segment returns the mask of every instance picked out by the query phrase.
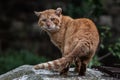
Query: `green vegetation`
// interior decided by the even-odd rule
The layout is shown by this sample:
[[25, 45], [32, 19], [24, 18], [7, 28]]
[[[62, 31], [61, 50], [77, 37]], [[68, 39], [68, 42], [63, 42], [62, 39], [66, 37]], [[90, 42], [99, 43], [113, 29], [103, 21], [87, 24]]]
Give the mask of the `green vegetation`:
[[119, 55], [120, 51], [120, 38], [115, 38], [117, 39], [113, 38], [115, 36], [113, 36], [111, 28], [107, 26], [98, 27], [101, 29], [99, 29], [101, 32], [100, 36], [101, 34], [101, 41], [100, 48], [101, 52], [105, 51], [106, 53], [110, 55], [110, 54], [114, 56], [115, 56], [120, 59], [120, 53]]
[[26, 64], [32, 64], [30, 65], [38, 64], [39, 63], [48, 61], [48, 59], [44, 57], [39, 57], [36, 55], [28, 51], [24, 50], [19, 51], [13, 50], [9, 50], [7, 51], [6, 51], [4, 55], [0, 55], [0, 74], [4, 73], [19, 66]]
[[[81, 17], [85, 17], [94, 19], [98, 17], [102, 14], [103, 11], [102, 6], [102, 1], [100, 0], [80, 0], [82, 1], [77, 1], [77, 3], [74, 3], [70, 2], [72, 3], [67, 6], [66, 14], [72, 17], [76, 18]], [[81, 5], [78, 5], [78, 2], [80, 4], [81, 2]]]

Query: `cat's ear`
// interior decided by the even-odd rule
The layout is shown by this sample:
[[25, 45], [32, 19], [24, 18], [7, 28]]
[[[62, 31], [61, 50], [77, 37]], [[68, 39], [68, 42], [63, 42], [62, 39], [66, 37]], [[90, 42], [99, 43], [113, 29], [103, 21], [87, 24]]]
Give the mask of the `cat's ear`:
[[55, 12], [56, 14], [56, 15], [60, 16], [62, 12], [62, 8], [57, 8]]
[[39, 17], [41, 14], [41, 12], [34, 11], [35, 15]]

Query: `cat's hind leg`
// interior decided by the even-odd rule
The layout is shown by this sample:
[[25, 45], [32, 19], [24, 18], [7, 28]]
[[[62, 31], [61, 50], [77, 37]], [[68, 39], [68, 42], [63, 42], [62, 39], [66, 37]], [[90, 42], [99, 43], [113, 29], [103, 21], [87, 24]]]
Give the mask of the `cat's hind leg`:
[[79, 76], [85, 76], [86, 68], [86, 64], [82, 62], [81, 65], [80, 71], [79, 72]]
[[80, 72], [81, 65], [81, 61], [79, 57], [77, 57], [75, 61], [75, 67], [74, 71], [76, 72]]
[[85, 76], [85, 71], [86, 73], [87, 66], [91, 59], [90, 56], [89, 58], [81, 59], [81, 66], [79, 74], [81, 76]]

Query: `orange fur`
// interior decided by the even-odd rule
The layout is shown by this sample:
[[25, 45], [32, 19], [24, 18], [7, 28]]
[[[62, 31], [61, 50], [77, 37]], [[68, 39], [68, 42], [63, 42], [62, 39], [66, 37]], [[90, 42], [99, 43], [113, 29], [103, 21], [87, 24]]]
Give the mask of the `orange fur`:
[[[51, 10], [46, 10], [42, 12], [36, 12], [37, 15], [39, 15], [39, 19], [38, 23], [41, 28], [47, 32], [50, 37], [51, 41], [61, 50], [62, 54], [63, 57], [59, 59], [45, 63], [39, 64], [34, 66], [35, 69], [59, 69], [60, 73], [60, 74], [64, 75], [67, 74], [70, 64], [74, 62], [76, 65], [75, 72], [76, 70], [79, 74], [80, 75], [85, 75], [87, 65], [90, 61], [94, 55], [97, 49], [99, 42], [99, 35], [95, 25], [91, 20], [86, 18], [72, 19], [71, 17], [67, 16], [65, 16], [61, 14], [62, 10], [61, 8], [57, 8], [57, 10], [49, 9]], [[45, 21], [42, 19], [46, 19]]]

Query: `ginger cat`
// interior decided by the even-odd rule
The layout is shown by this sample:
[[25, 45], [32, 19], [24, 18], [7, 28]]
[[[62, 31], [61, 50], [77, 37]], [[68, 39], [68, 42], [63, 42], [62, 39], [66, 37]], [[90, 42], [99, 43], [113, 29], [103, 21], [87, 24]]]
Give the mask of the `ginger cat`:
[[90, 19], [84, 18], [74, 19], [68, 16], [66, 16], [62, 15], [62, 9], [60, 8], [55, 9], [57, 10], [51, 9], [40, 12], [35, 12], [35, 13], [39, 18], [38, 24], [40, 27], [42, 29], [47, 32], [50, 38], [54, 45], [58, 47], [61, 50], [62, 54], [62, 58], [55, 60], [44, 63], [39, 64], [34, 66], [34, 69], [49, 69], [61, 71], [60, 72], [61, 75], [66, 75], [69, 69], [70, 65], [70, 64], [75, 63], [76, 67], [75, 66], [75, 71], [79, 72], [78, 73], [78, 75], [83, 76], [85, 75], [87, 65], [90, 61], [94, 55], [97, 49], [99, 42], [99, 35], [95, 25]]

